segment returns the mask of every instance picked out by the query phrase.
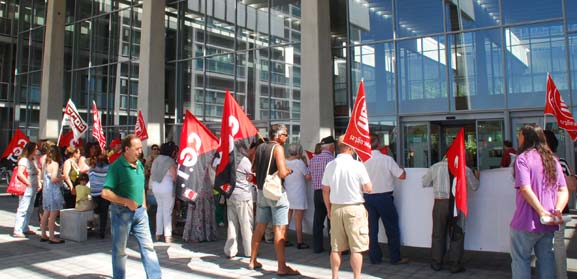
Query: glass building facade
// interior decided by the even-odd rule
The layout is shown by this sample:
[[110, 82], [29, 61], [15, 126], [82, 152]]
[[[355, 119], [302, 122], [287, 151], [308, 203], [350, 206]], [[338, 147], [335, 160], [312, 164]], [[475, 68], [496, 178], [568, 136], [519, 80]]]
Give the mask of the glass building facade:
[[434, 1], [410, 0], [349, 0], [331, 2], [331, 19], [335, 98], [335, 128], [338, 134], [346, 129], [348, 114], [360, 80], [364, 79], [371, 129], [382, 134], [384, 143], [389, 144], [403, 165], [410, 167], [426, 167], [440, 160], [459, 129], [465, 127], [469, 165], [484, 169], [498, 167], [504, 139], [516, 140], [516, 132], [523, 123], [547, 123], [547, 127], [554, 130], [560, 139], [559, 156], [573, 158], [567, 147], [572, 146], [564, 132], [558, 129], [553, 116], [543, 117], [547, 73], [551, 74], [566, 103], [575, 111], [577, 61], [575, 40], [577, 4], [573, 1], [554, 0], [550, 1], [524, 0], [456, 0]]
[[[164, 91], [156, 96], [164, 106], [164, 138], [177, 140], [184, 111], [189, 110], [218, 134], [225, 91], [229, 89], [257, 127], [263, 131], [272, 123], [288, 124], [292, 142], [302, 139], [301, 125], [311, 125], [301, 109], [313, 92], [303, 90], [301, 83], [311, 77], [301, 76], [304, 64], [300, 54], [309, 51], [325, 52], [333, 58], [325, 65], [332, 73], [333, 106], [329, 108], [334, 116], [333, 134], [339, 135], [345, 131], [359, 82], [364, 81], [371, 130], [380, 133], [382, 142], [403, 166], [410, 167], [427, 167], [440, 159], [460, 127], [466, 129], [468, 165], [482, 169], [498, 167], [503, 141], [510, 138], [516, 146], [516, 130], [525, 123], [544, 123], [557, 134], [561, 142], [558, 154], [574, 162], [573, 145], [564, 132], [558, 129], [553, 117], [543, 117], [547, 73], [551, 74], [565, 101], [575, 113], [577, 90], [577, 2], [567, 0], [450, 0], [436, 1], [414, 0], [341, 0], [329, 2], [330, 16], [316, 19], [315, 24], [330, 26], [331, 49], [302, 49], [302, 39], [312, 26], [303, 25], [303, 7], [311, 2], [290, 0], [164, 0], [164, 53], [153, 53], [164, 59]], [[88, 108], [93, 99], [102, 113], [102, 120], [108, 138], [132, 131], [139, 108], [139, 70], [142, 64], [141, 45], [145, 0], [66, 0], [65, 15], [63, 98], [55, 101], [53, 109], [59, 110], [70, 97], [90, 125]], [[46, 0], [0, 1], [0, 138], [0, 146], [5, 146], [16, 128], [20, 128], [34, 140], [39, 138], [40, 114], [41, 90], [48, 4]]]

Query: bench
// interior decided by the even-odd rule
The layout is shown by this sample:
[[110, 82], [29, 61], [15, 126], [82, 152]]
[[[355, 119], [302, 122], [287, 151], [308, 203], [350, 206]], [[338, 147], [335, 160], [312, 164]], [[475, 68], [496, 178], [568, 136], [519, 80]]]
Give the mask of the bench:
[[93, 210], [83, 211], [78, 211], [72, 208], [73, 209], [64, 209], [60, 210], [60, 237], [67, 240], [77, 241], [78, 242], [87, 240], [87, 222], [92, 219], [93, 214]]

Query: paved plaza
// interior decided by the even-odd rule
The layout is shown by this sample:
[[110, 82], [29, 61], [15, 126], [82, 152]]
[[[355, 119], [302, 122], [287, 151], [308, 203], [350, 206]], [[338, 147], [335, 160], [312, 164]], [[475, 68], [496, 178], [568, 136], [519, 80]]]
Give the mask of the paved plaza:
[[[0, 268], [0, 278], [17, 278], [21, 279], [44, 278], [111, 278], [111, 239], [108, 234], [105, 239], [101, 239], [95, 234], [89, 234], [88, 240], [83, 242], [68, 241], [64, 244], [56, 245], [38, 241], [40, 236], [32, 236], [27, 239], [15, 239], [10, 236], [14, 221], [14, 214], [17, 204], [17, 198], [2, 194], [0, 198], [0, 260], [2, 264]], [[253, 271], [247, 269], [248, 259], [243, 257], [228, 259], [223, 253], [225, 228], [219, 230], [218, 241], [203, 243], [182, 243], [179, 237], [173, 244], [157, 243], [155, 247], [160, 259], [164, 278], [277, 278], [273, 244], [262, 243], [260, 259], [264, 266], [263, 270]], [[429, 266], [429, 249], [403, 247], [402, 253], [412, 261], [408, 264], [395, 266], [387, 263], [376, 265], [369, 264], [367, 258], [363, 267], [363, 278], [492, 278], [511, 278], [509, 254], [467, 251], [463, 260], [467, 270], [459, 274], [452, 274], [445, 270], [435, 272]], [[299, 270], [303, 274], [291, 278], [330, 278], [329, 252], [314, 254], [311, 249], [298, 250], [293, 246], [286, 249], [288, 263]], [[146, 278], [140, 259], [136, 242], [131, 238], [128, 251], [127, 272], [128, 278]], [[569, 243], [569, 259], [570, 278], [577, 278], [577, 268], [575, 243]], [[346, 255], [341, 270], [340, 278], [353, 278]], [[574, 220], [567, 230], [568, 236], [572, 236], [576, 225]], [[33, 220], [32, 227], [38, 233], [38, 222]], [[306, 242], [311, 243], [310, 236], [306, 236]]]

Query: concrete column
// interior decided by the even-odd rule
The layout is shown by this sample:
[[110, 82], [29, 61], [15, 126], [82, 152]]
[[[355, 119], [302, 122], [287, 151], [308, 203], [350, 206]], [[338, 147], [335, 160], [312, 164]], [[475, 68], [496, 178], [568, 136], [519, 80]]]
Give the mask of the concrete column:
[[[142, 111], [144, 120], [147, 124], [147, 129], [149, 137], [145, 145], [159, 144], [164, 142], [165, 128], [164, 118], [165, 104], [165, 27], [164, 19], [165, 15], [165, 0], [156, 0], [152, 1], [143, 1], [143, 9], [141, 31], [138, 97], [138, 108]], [[148, 148], [144, 147], [144, 151], [148, 154]]]
[[39, 122], [39, 139], [57, 139], [59, 131], [59, 125], [62, 118], [64, 103], [63, 99], [64, 89], [64, 46], [65, 24], [65, 16], [66, 0], [54, 0], [52, 1], [47, 1], [47, 13], [44, 42], [43, 65], [41, 88], [41, 94]]
[[330, 1], [316, 0], [308, 0], [306, 1], [301, 1], [301, 10], [302, 14], [301, 23], [301, 133], [301, 143], [305, 149], [314, 150], [314, 147], [323, 137], [334, 134], [334, 99], [333, 85], [330, 28]]

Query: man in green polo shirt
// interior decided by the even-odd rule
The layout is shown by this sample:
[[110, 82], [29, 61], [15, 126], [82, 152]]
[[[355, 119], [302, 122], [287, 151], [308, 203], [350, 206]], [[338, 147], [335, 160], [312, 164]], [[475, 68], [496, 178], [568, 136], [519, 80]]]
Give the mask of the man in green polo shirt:
[[143, 265], [148, 278], [161, 278], [161, 271], [159, 262], [153, 245], [146, 208], [144, 178], [144, 167], [138, 159], [142, 152], [142, 143], [138, 137], [132, 134], [125, 137], [122, 141], [122, 154], [109, 168], [102, 193], [102, 197], [110, 202], [111, 230], [113, 243], [112, 256], [113, 279], [125, 279], [127, 255], [125, 251], [129, 234], [132, 233], [136, 238], [139, 244]]

